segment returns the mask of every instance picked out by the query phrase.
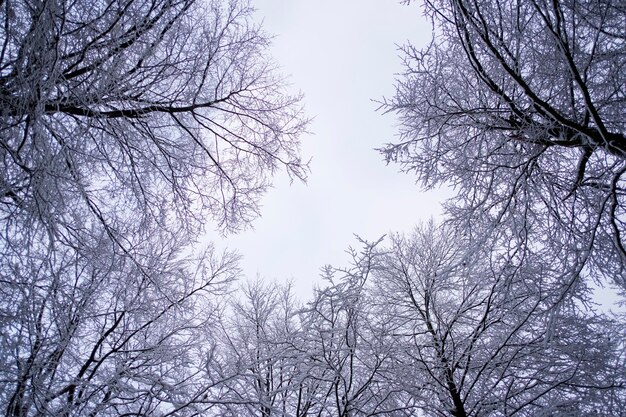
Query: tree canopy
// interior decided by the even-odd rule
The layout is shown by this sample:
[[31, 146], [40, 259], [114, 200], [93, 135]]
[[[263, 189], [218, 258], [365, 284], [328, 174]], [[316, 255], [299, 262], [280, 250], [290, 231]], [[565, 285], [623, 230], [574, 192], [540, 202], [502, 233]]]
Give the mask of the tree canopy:
[[423, 51], [409, 45], [402, 49], [406, 71], [397, 80], [396, 94], [382, 105], [400, 117], [401, 139], [381, 149], [387, 159], [414, 173], [428, 189], [445, 183], [456, 189], [441, 223], [421, 223], [410, 233], [394, 233], [371, 242], [358, 238], [347, 265], [322, 267], [322, 282], [303, 303], [295, 298], [291, 284], [241, 280], [238, 255], [197, 241], [207, 226], [228, 234], [245, 228], [259, 213], [259, 201], [278, 169], [303, 182], [309, 174], [298, 147], [307, 124], [299, 96], [289, 94], [268, 53], [269, 38], [254, 20], [248, 0], [0, 0], [0, 409], [10, 417], [50, 416], [473, 417], [623, 415], [626, 405], [626, 325], [624, 313], [600, 311], [592, 300], [593, 284], [611, 282], [626, 292], [626, 5], [614, 0], [425, 0], [424, 10], [433, 23], [434, 39]]
[[249, 1], [189, 0], [147, 0], [79, 1], [0, 1], [0, 322], [2, 326], [0, 373], [0, 405], [7, 415], [181, 415], [202, 413], [211, 407], [207, 397], [212, 385], [202, 378], [210, 352], [208, 327], [216, 324], [221, 307], [218, 296], [239, 274], [236, 255], [192, 247], [206, 225], [227, 232], [240, 230], [258, 215], [258, 201], [278, 169], [304, 181], [308, 170], [299, 155], [299, 141], [306, 124], [299, 97], [287, 94], [284, 82], [267, 54], [268, 37], [252, 19]]
[[388, 161], [399, 162], [406, 171], [415, 172], [422, 183], [430, 188], [443, 183], [453, 185], [458, 194], [447, 205], [450, 218], [460, 223], [490, 225], [484, 231], [503, 225], [513, 228], [511, 240], [517, 239], [554, 258], [564, 272], [564, 282], [585, 274], [626, 287], [626, 194], [625, 183], [626, 163], [626, 70], [626, 40], [623, 29], [626, 10], [620, 1], [516, 0], [498, 2], [487, 0], [427, 0], [424, 7], [435, 28], [433, 42], [424, 51], [407, 45], [403, 50], [406, 71], [398, 80], [396, 94], [384, 104], [386, 109], [400, 115], [402, 139], [381, 149]]
[[40, 223], [52, 235], [70, 240], [80, 230], [74, 218], [92, 219], [106, 226], [113, 238], [121, 239], [129, 215], [152, 217], [162, 224], [178, 221], [196, 230], [210, 216], [225, 230], [236, 230], [258, 215], [258, 199], [267, 187], [272, 174], [280, 167], [301, 180], [306, 177], [306, 167], [300, 160], [297, 142], [305, 124], [298, 97], [288, 96], [266, 53], [268, 38], [250, 18], [251, 9], [246, 1], [162, 0], [124, 0], [109, 2], [73, 1], [27, 2], [2, 2], [1, 15], [0, 89], [2, 128], [2, 221], [18, 228], [17, 220]]

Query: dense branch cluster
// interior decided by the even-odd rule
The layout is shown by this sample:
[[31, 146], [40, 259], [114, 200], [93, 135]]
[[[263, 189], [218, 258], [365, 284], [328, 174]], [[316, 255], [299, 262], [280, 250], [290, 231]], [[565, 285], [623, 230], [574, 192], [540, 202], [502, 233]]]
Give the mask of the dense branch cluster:
[[268, 43], [265, 34], [249, 20], [250, 8], [239, 2], [180, 0], [131, 0], [110, 2], [4, 2], [1, 8], [0, 100], [2, 168], [1, 191], [3, 219], [13, 222], [27, 214], [57, 234], [68, 234], [75, 222], [72, 218], [94, 215], [115, 233], [129, 213], [159, 218], [164, 211], [181, 214], [176, 219], [195, 229], [209, 215], [225, 230], [236, 230], [258, 214], [257, 199], [267, 187], [270, 175], [281, 166], [297, 178], [305, 178], [306, 170], [298, 156], [298, 136], [305, 126], [297, 98], [284, 94], [282, 80], [275, 75], [271, 64], [262, 54]]
[[435, 38], [427, 49], [404, 48], [406, 72], [398, 82], [396, 97], [383, 104], [401, 117], [402, 141], [383, 148], [386, 158], [415, 173], [427, 187], [451, 183], [458, 193], [447, 205], [447, 221], [370, 242], [361, 239], [348, 267], [323, 267], [323, 283], [304, 304], [295, 300], [291, 287], [257, 281], [232, 285], [241, 276], [237, 255], [198, 245], [198, 236], [209, 223], [224, 232], [240, 230], [258, 215], [258, 201], [277, 169], [304, 181], [308, 169], [299, 156], [299, 139], [306, 126], [298, 96], [289, 96], [266, 54], [269, 39], [251, 19], [249, 3], [243, 0], [0, 0], [0, 409], [7, 417], [76, 416], [444, 417], [621, 416], [626, 408], [626, 333], [624, 313], [602, 312], [592, 301], [593, 284], [609, 281], [626, 290], [626, 66], [625, 5], [612, 0], [426, 0], [426, 11], [435, 25]]
[[498, 241], [486, 242], [480, 251], [467, 253], [468, 240], [443, 227], [430, 224], [417, 228], [412, 235], [392, 235], [387, 242], [361, 242], [362, 250], [352, 252], [352, 264], [347, 268], [325, 268], [325, 283], [304, 306], [297, 308], [287, 287], [256, 283], [246, 287], [242, 297], [233, 302], [232, 319], [224, 328], [215, 349], [225, 358], [230, 357], [241, 375], [225, 383], [228, 401], [217, 407], [219, 416], [401, 416], [598, 416], [619, 415], [626, 403], [626, 347], [621, 335], [625, 324], [571, 299], [560, 303], [561, 281], [542, 271], [541, 261], [536, 259], [516, 265], [493, 250]]
[[299, 157], [299, 138], [306, 125], [298, 96], [289, 96], [266, 53], [268, 38], [251, 17], [252, 10], [247, 1], [190, 0], [40, 1], [0, 1], [0, 407], [7, 416], [56, 415], [124, 415], [197, 414], [208, 407], [205, 401], [210, 385], [203, 379], [210, 349], [208, 328], [217, 323], [218, 297], [239, 274], [235, 255], [191, 248], [206, 225], [227, 232], [243, 228], [258, 215], [258, 202], [276, 170], [285, 170], [293, 178], [305, 180], [308, 168]]
[[617, 285], [626, 286], [626, 222], [626, 128], [624, 116], [626, 109], [626, 39], [623, 28], [626, 10], [619, 1], [517, 0], [499, 2], [484, 0], [426, 1], [426, 11], [437, 26], [435, 38], [428, 48], [421, 50], [409, 46], [404, 49], [406, 72], [398, 81], [396, 96], [385, 105], [401, 117], [403, 140], [382, 149], [388, 160], [400, 162], [407, 171], [414, 171], [427, 187], [447, 182], [456, 187], [459, 195], [450, 202], [449, 213], [459, 222], [517, 225], [517, 234], [557, 255], [563, 269], [571, 277], [589, 270], [596, 279], [602, 274]]

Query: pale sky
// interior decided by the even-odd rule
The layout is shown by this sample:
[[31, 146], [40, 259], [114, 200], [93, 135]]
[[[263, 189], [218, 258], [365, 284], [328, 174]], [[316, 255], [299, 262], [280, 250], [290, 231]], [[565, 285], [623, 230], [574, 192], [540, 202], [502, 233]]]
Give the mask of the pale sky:
[[375, 148], [394, 140], [397, 133], [394, 117], [376, 112], [377, 104], [371, 100], [393, 95], [394, 75], [402, 70], [397, 45], [408, 41], [421, 46], [430, 40], [431, 30], [417, 5], [405, 6], [393, 0], [255, 0], [254, 5], [266, 31], [276, 36], [271, 50], [275, 60], [289, 77], [294, 90], [303, 92], [307, 113], [315, 118], [309, 128], [311, 134], [302, 138], [304, 158], [312, 158], [309, 184], [294, 183], [291, 187], [285, 174], [278, 174], [273, 187], [263, 198], [261, 216], [253, 224], [253, 229], [229, 237], [222, 243], [244, 255], [242, 266], [247, 277], [294, 281], [298, 295], [306, 299], [315, 281], [319, 283], [319, 270], [324, 265], [345, 266], [347, 261], [345, 250], [356, 243], [354, 233], [371, 241], [390, 231], [409, 231], [417, 222], [440, 215], [441, 193], [423, 193], [415, 183], [415, 176], [399, 173], [396, 165], [387, 166]]

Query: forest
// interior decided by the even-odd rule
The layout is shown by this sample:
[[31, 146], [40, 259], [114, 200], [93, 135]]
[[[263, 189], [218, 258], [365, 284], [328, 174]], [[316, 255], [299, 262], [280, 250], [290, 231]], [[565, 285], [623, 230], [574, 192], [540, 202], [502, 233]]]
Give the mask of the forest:
[[[432, 26], [432, 40], [423, 48], [406, 42], [399, 51], [404, 70], [395, 77], [394, 93], [380, 101], [379, 112], [395, 116], [399, 134], [376, 149], [383, 161], [416, 178], [415, 192], [448, 186], [454, 193], [443, 205], [443, 221], [415, 218], [416, 227], [372, 240], [357, 238], [346, 264], [322, 267], [321, 284], [302, 302], [290, 283], [244, 278], [239, 253], [201, 241], [207, 229], [235, 235], [262, 215], [262, 200], [279, 172], [300, 183], [315, 175], [300, 149], [310, 125], [305, 96], [293, 93], [270, 52], [271, 37], [255, 17], [254, 2], [245, 0], [0, 0], [0, 411], [7, 417], [55, 416], [456, 417], [531, 417], [626, 416], [626, 21], [626, 4], [621, 0], [403, 0], [406, 8], [419, 8]], [[610, 309], [598, 304], [593, 292], [600, 287], [612, 290], [622, 308]]]

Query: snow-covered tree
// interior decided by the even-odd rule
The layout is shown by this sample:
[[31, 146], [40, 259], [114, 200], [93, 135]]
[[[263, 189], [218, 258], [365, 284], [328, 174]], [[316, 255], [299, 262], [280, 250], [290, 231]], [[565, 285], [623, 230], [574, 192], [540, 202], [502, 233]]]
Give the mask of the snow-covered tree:
[[611, 340], [610, 334], [623, 335], [624, 327], [570, 299], [562, 301], [560, 275], [554, 276], [528, 252], [521, 263], [515, 264], [490, 244], [485, 243], [480, 249], [466, 250], [475, 247], [466, 239], [432, 223], [417, 229], [410, 237], [394, 236], [389, 247], [381, 253], [378, 267], [373, 274], [374, 285], [371, 291], [378, 296], [374, 316], [381, 317], [385, 334], [392, 336], [388, 342], [394, 353], [390, 372], [396, 389], [408, 392], [425, 416], [526, 416], [547, 415], [556, 416], [593, 415], [613, 415], [621, 410], [626, 399], [626, 375], [623, 371], [624, 352], [621, 338]]
[[626, 10], [622, 1], [568, 0], [425, 0], [425, 12], [434, 23], [434, 41], [422, 51], [410, 45], [404, 48], [405, 73], [398, 78], [396, 94], [382, 106], [400, 116], [402, 137], [399, 142], [387, 145], [382, 150], [389, 161], [399, 162], [406, 171], [415, 172], [426, 188], [448, 183], [458, 192], [446, 207], [452, 220], [485, 233], [501, 224], [514, 228], [516, 238], [545, 249], [545, 255], [561, 267], [564, 281], [573, 285], [585, 275], [626, 288], [626, 121], [626, 38], [623, 33]]
[[212, 337], [215, 344], [214, 359], [210, 365], [209, 384], [217, 386], [215, 401], [220, 403], [216, 415], [229, 416], [257, 416], [261, 417], [278, 416], [307, 416], [307, 400], [303, 380], [307, 378], [306, 364], [309, 353], [302, 346], [302, 327], [299, 319], [298, 306], [290, 285], [281, 285], [274, 283], [264, 283], [258, 280], [242, 285], [239, 291], [232, 294], [220, 326], [215, 328]]
[[84, 223], [99, 222], [122, 248], [125, 244], [118, 234], [130, 217], [138, 221], [150, 216], [167, 229], [176, 221], [194, 231], [212, 217], [223, 230], [236, 230], [257, 215], [259, 197], [268, 186], [271, 175], [280, 167], [299, 179], [307, 174], [298, 154], [298, 139], [305, 125], [297, 97], [288, 96], [266, 53], [268, 38], [252, 20], [248, 1], [176, 0], [122, 0], [107, 2], [53, 0], [45, 2], [12, 1], [1, 4], [0, 107], [1, 154], [0, 189], [3, 241], [18, 229], [46, 227], [52, 239], [75, 243]]
[[0, 406], [7, 415], [180, 415], [201, 413], [212, 406], [211, 378], [206, 377], [212, 353], [208, 328], [215, 324], [220, 307], [214, 295], [238, 274], [234, 255], [191, 255], [194, 243], [207, 224], [224, 232], [237, 231], [258, 215], [258, 201], [276, 171], [283, 169], [293, 178], [305, 180], [307, 168], [299, 158], [299, 138], [306, 125], [298, 96], [290, 96], [267, 54], [268, 37], [252, 19], [250, 3], [245, 0], [120, 0], [106, 1], [66, 0], [36, 1], [0, 1], [0, 365]]
[[394, 377], [384, 371], [392, 360], [390, 353], [393, 349], [392, 341], [384, 331], [372, 307], [378, 295], [369, 291], [369, 279], [378, 266], [378, 246], [380, 241], [372, 243], [360, 240], [363, 247], [360, 251], [350, 249], [351, 264], [346, 268], [325, 267], [322, 274], [326, 285], [318, 289], [305, 310], [304, 330], [311, 359], [309, 378], [318, 391], [318, 399], [312, 414], [327, 417], [386, 416], [408, 416], [413, 411], [411, 398], [394, 390], [389, 378]]
[[93, 247], [72, 249], [60, 247], [45, 252], [36, 248], [25, 248], [19, 256], [5, 252], [0, 270], [0, 323], [2, 327], [0, 342], [0, 405], [7, 416], [62, 415], [66, 416], [171, 415], [195, 415], [213, 406], [205, 401], [211, 387], [205, 370], [210, 358], [209, 330], [216, 326], [221, 308], [218, 297], [238, 275], [237, 258], [229, 254], [218, 255], [209, 247], [194, 259], [181, 253], [185, 239], [159, 238], [157, 226], [136, 237], [134, 242], [137, 252], [146, 251], [140, 267], [124, 253], [101, 231]]

